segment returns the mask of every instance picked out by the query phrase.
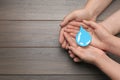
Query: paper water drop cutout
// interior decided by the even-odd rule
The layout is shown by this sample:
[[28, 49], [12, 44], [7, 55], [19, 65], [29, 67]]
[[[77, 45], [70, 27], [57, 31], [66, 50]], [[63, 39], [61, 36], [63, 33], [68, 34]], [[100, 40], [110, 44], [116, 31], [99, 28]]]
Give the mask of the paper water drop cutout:
[[77, 33], [76, 38], [76, 42], [79, 46], [84, 47], [89, 45], [92, 40], [92, 38], [89, 32], [85, 30], [81, 25], [80, 27], [80, 31]]

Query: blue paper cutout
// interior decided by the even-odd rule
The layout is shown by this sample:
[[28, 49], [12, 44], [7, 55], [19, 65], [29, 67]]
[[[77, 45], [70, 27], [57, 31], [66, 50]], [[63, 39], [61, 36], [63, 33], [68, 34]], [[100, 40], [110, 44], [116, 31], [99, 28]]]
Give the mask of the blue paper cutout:
[[89, 45], [92, 40], [92, 38], [89, 32], [85, 30], [82, 26], [80, 26], [80, 30], [77, 34], [76, 37], [76, 41], [78, 45], [84, 47]]

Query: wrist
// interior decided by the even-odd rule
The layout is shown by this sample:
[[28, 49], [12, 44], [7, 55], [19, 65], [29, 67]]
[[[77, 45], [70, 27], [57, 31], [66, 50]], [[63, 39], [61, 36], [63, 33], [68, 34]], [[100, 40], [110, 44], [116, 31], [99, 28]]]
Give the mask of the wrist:
[[[102, 59], [105, 59], [103, 58], [107, 56], [106, 55], [104, 51], [100, 49], [96, 48], [93, 53], [94, 53], [94, 56], [92, 58], [92, 63], [93, 65], [97, 65]], [[95, 47], [94, 46], [94, 48], [95, 48]]]
[[116, 38], [112, 35], [110, 35], [107, 39], [106, 37], [105, 44], [105, 50], [111, 52], [112, 47], [114, 50], [114, 45], [112, 44], [117, 43], [113, 40]]
[[112, 29], [114, 28], [110, 25], [111, 24], [105, 21], [101, 21], [103, 22], [98, 23], [107, 30], [110, 34], [115, 35], [118, 33], [118, 30]]
[[112, 53], [120, 56], [119, 52], [120, 53], [119, 49], [120, 47], [120, 45], [119, 47], [120, 43], [119, 40], [120, 42], [120, 38], [119, 38], [115, 36], [111, 35], [107, 40], [106, 45], [107, 43], [106, 51], [108, 51]]
[[94, 15], [92, 11], [87, 8], [84, 8], [84, 9], [89, 16], [90, 16], [90, 20], [96, 21], [97, 15]]
[[120, 71], [119, 67], [120, 69], [120, 67], [119, 63], [116, 62], [110, 58], [106, 55], [105, 55], [100, 58], [96, 60], [96, 64], [94, 65], [96, 66], [107, 75], [113, 80], [119, 80], [120, 78], [118, 72]]
[[86, 10], [91, 17], [92, 20], [95, 21], [97, 20], [95, 19], [99, 16], [96, 14], [95, 13], [95, 12], [86, 7], [84, 9]]
[[104, 53], [102, 54], [97, 57], [96, 58], [94, 61], [94, 65], [98, 67], [99, 67], [104, 63], [106, 58], [107, 58], [107, 55]]

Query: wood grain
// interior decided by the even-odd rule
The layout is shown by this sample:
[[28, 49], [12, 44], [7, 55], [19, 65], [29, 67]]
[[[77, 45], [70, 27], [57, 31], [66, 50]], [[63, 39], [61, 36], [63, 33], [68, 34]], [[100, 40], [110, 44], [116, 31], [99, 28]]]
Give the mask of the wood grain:
[[[59, 25], [60, 21], [0, 21], [0, 45], [1, 49], [3, 47], [15, 48], [14, 47], [20, 48], [23, 47], [33, 47], [31, 48], [40, 47], [60, 47], [58, 40], [59, 38], [59, 33], [60, 29]], [[120, 33], [118, 36], [120, 37]]]
[[[43, 1], [39, 0], [0, 0], [0, 20], [62, 20], [65, 15], [66, 15], [72, 11], [78, 9], [83, 8], [87, 0], [41, 0]], [[99, 18], [99, 20], [103, 20], [106, 16], [107, 17], [113, 13], [120, 8], [119, 3], [120, 5], [120, 0], [115, 0], [110, 6]]]
[[1, 48], [0, 51], [0, 74], [43, 74], [41, 75], [46, 74], [102, 74], [102, 72], [98, 69], [95, 67], [91, 65], [83, 63], [75, 63], [69, 58], [67, 54], [63, 49], [59, 48]]
[[37, 76], [33, 75], [27, 76], [29, 75], [25, 76], [21, 75], [23, 76], [19, 75], [21, 76], [18, 75], [18, 76], [13, 75], [11, 76], [0, 76], [0, 80], [89, 80], [87, 79], [92, 80], [110, 80], [107, 76], [103, 75], [85, 75], [87, 76], [83, 75], [43, 75], [45, 76], [41, 75], [35, 75]]
[[[61, 49], [59, 44], [58, 41], [60, 27], [59, 26], [60, 21], [62, 20], [65, 15], [76, 9], [80, 9], [80, 8], [84, 7], [85, 4], [87, 0], [0, 0], [0, 80], [57, 80], [89, 80], [110, 80], [106, 75], [99, 70], [99, 69], [92, 65], [84, 63], [74, 63], [65, 50]], [[98, 20], [103, 20], [110, 15], [116, 11], [120, 8], [120, 0], [116, 0], [101, 14], [103, 15], [99, 16]], [[120, 60], [118, 56], [113, 56], [113, 55], [109, 53], [109, 56], [113, 59], [120, 63]]]
[[11, 20], [58, 20], [62, 19], [65, 15], [66, 14], [73, 10], [77, 8], [82, 8], [83, 6], [84, 4], [85, 6], [86, 0], [0, 0], [0, 19]]
[[58, 39], [59, 35], [59, 28], [60, 30], [59, 23], [61, 22], [57, 21], [0, 21], [0, 47], [58, 47], [59, 45]]

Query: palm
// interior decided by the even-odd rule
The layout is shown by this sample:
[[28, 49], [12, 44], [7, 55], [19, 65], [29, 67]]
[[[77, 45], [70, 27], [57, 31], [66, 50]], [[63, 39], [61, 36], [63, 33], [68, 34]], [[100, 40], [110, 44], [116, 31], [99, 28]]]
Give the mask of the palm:
[[92, 38], [92, 40], [91, 45], [100, 49], [104, 49], [104, 44], [101, 39], [102, 38], [100, 38], [92, 31], [91, 33], [90, 31]]
[[[94, 63], [95, 60], [99, 57], [105, 54], [102, 50], [99, 49], [92, 46], [89, 46], [85, 48], [82, 48], [78, 46], [76, 51], [78, 51], [78, 55], [77, 56], [80, 57], [81, 59], [84, 60], [85, 62], [88, 62], [88, 63]], [[82, 55], [79, 55], [79, 54], [82, 54]], [[83, 53], [83, 54], [82, 53]]]
[[86, 62], [90, 63], [94, 63], [94, 60], [95, 62], [97, 58], [100, 57], [105, 54], [103, 50], [102, 52], [102, 50], [92, 46], [91, 45], [83, 48], [84, 47], [77, 46], [77, 45], [74, 38], [71, 37], [68, 33], [64, 33], [65, 37], [70, 45], [69, 49], [76, 55], [81, 59], [85, 61]]
[[[91, 29], [91, 34], [93, 39], [91, 43], [92, 46], [99, 48], [104, 50], [106, 47], [106, 42], [110, 35], [110, 33], [104, 28], [105, 27], [99, 24], [97, 24], [97, 26], [94, 25], [96, 29], [92, 30]], [[95, 22], [95, 24], [96, 24], [96, 23]]]
[[[92, 30], [89, 26], [86, 25], [82, 27], [87, 27], [87, 31], [90, 32], [90, 33], [92, 37], [92, 42], [90, 43], [91, 45], [100, 49], [104, 49], [105, 46], [103, 41], [102, 40], [102, 39], [107, 37], [103, 36], [98, 36], [98, 34], [96, 34], [94, 30]], [[75, 25], [75, 22], [73, 26], [72, 24], [70, 25], [72, 29], [70, 30], [69, 28], [70, 31], [67, 32], [72, 33], [76, 33], [73, 35], [71, 35], [75, 38], [77, 33], [74, 32], [78, 32], [79, 30], [79, 26], [77, 25]], [[78, 29], [74, 29], [74, 27], [78, 27]], [[102, 33], [105, 34], [103, 32], [99, 33], [102, 34]], [[76, 22], [77, 24], [79, 23], [77, 22]], [[80, 22], [79, 22], [80, 24], [82, 23]], [[103, 27], [102, 25], [101, 27]]]

